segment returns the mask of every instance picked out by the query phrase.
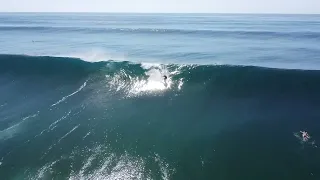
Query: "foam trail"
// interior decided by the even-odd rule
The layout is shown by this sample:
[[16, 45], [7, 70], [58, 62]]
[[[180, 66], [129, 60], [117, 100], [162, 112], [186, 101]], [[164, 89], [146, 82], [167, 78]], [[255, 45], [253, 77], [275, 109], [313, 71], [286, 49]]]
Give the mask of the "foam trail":
[[49, 132], [49, 130], [53, 130], [56, 126], [56, 124], [65, 119], [70, 115], [71, 111], [71, 110], [64, 116], [63, 116], [51, 124], [50, 124], [48, 128], [43, 130], [38, 134], [33, 138], [35, 138], [41, 135], [46, 131]]
[[58, 140], [58, 142], [59, 144], [61, 140], [62, 140], [70, 134], [80, 126], [80, 124], [76, 126], [66, 134]]
[[51, 124], [49, 124], [51, 125], [47, 128], [52, 130], [53, 128], [51, 127], [53, 127], [62, 120], [66, 119], [70, 114], [71, 113], [71, 109], [66, 115], [57, 120]]
[[44, 130], [39, 133], [39, 134], [34, 137], [35, 138], [43, 134], [47, 129]]
[[61, 143], [59, 142], [65, 138], [80, 126], [80, 124], [76, 126], [63, 136], [59, 139], [57, 143], [52, 144], [48, 149], [42, 156], [40, 159], [42, 159], [48, 154], [51, 149], [59, 143]]
[[83, 138], [84, 139], [91, 134], [90, 130]]
[[8, 130], [9, 130], [18, 126], [25, 121], [30, 118], [36, 117], [38, 114], [39, 113], [35, 114], [34, 114], [23, 118], [22, 121], [21, 121], [18, 123], [2, 131], [0, 131], [1, 132]]
[[18, 123], [1, 131], [0, 132], [0, 140], [3, 139], [8, 139], [12, 137], [13, 137], [14, 134], [17, 133], [18, 129], [16, 128], [19, 127], [22, 123], [31, 118], [33, 118], [37, 116], [38, 116], [39, 112], [39, 110], [36, 114], [30, 115], [26, 117], [23, 118], [22, 121], [21, 121]]
[[78, 93], [79, 92], [86, 86], [87, 80], [84, 82], [85, 83], [81, 85], [79, 89], [78, 89], [74, 92], [66, 96], [65, 96], [61, 99], [55, 103], [50, 106], [53, 107], [59, 104], [67, 99], [67, 98], [72, 96]]

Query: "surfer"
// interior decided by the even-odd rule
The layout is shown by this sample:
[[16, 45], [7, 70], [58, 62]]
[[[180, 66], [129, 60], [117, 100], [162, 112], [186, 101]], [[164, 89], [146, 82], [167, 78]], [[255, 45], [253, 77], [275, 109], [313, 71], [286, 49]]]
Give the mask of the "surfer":
[[167, 80], [167, 76], [165, 75], [163, 77], [165, 82]]
[[300, 131], [300, 132], [302, 136], [303, 141], [305, 142], [309, 140], [310, 139], [310, 135], [305, 131]]
[[167, 78], [169, 78], [165, 75], [163, 75], [164, 80], [164, 84], [166, 88], [167, 86]]

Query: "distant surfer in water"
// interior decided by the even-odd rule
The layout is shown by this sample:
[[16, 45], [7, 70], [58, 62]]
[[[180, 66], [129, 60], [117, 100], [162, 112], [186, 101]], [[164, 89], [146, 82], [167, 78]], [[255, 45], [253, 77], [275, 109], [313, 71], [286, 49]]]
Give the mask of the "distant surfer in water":
[[305, 131], [300, 131], [300, 132], [302, 136], [302, 140], [305, 142], [306, 142], [310, 139], [310, 135]]

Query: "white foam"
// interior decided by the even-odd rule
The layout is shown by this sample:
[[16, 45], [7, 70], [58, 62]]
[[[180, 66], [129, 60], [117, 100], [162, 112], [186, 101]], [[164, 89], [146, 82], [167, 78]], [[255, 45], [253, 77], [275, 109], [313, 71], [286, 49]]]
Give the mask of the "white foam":
[[50, 106], [53, 107], [61, 103], [62, 102], [63, 102], [68, 98], [78, 93], [79, 92], [86, 86], [87, 80], [76, 90], [76, 91], [66, 96], [65, 96], [61, 99], [55, 103]]
[[[119, 72], [113, 76], [106, 75], [106, 78], [111, 78], [110, 82], [109, 80], [109, 85], [114, 88], [117, 90], [115, 91], [119, 91], [126, 88], [128, 84], [126, 82], [123, 78], [123, 77], [127, 76], [124, 71], [121, 71]], [[131, 76], [128, 76], [130, 80], [131, 80]]]
[[[113, 154], [109, 154], [108, 156], [103, 159], [103, 163], [100, 167], [95, 169], [93, 172], [90, 173], [86, 170], [89, 169], [92, 163], [92, 161], [96, 159], [98, 155], [97, 152], [89, 157], [81, 169], [78, 173], [73, 172], [69, 179], [72, 180], [82, 180], [93, 179], [97, 180], [112, 179], [124, 179], [128, 180], [139, 179], [151, 179], [145, 171], [145, 163], [142, 158], [135, 158], [126, 154], [125, 154], [118, 158]], [[102, 152], [99, 152], [99, 156]]]
[[114, 168], [112, 168], [111, 173], [104, 178], [108, 179], [144, 179], [144, 167], [145, 162], [141, 159], [137, 158], [133, 158], [127, 155], [124, 155], [120, 157], [120, 160], [119, 160]]
[[[118, 157], [114, 152], [110, 152], [110, 149], [102, 145], [98, 145], [91, 149], [85, 148], [81, 150], [73, 151], [68, 158], [72, 158], [76, 156], [86, 156], [86, 159], [82, 162], [82, 166], [79, 170], [75, 170], [78, 168], [73, 168], [73, 164], [71, 164], [71, 169], [73, 169], [69, 175], [69, 180], [85, 180], [89, 179], [100, 180], [108, 179], [112, 180], [121, 179], [131, 180], [138, 179], [144, 179], [148, 180], [151, 179], [151, 173], [158, 173], [158, 171], [150, 170], [146, 168], [147, 163], [145, 158], [132, 156], [126, 152]], [[165, 180], [169, 180], [175, 172], [175, 169], [170, 167], [170, 165], [163, 160], [157, 153], [152, 158], [158, 167], [161, 174], [161, 179]], [[61, 160], [56, 160], [45, 165], [37, 171], [33, 179], [51, 179], [53, 169], [55, 164]]]
[[[147, 78], [139, 77], [134, 77], [129, 74], [126, 74], [125, 70], [120, 70], [119, 72], [112, 76], [106, 75], [106, 78], [110, 79], [112, 79], [108, 81], [108, 84], [117, 91], [123, 90], [128, 93], [127, 94], [128, 97], [133, 96], [139, 95], [145, 93], [149, 93], [160, 92], [171, 88], [173, 82], [170, 76], [170, 74], [164, 65], [149, 63], [145, 63], [141, 65], [141, 66], [146, 69], [145, 76], [146, 74]], [[168, 77], [165, 81], [163, 76], [164, 76], [165, 75]]]
[[47, 177], [48, 175], [48, 171], [50, 171], [50, 169], [59, 161], [55, 161], [51, 163], [49, 163], [45, 165], [41, 168], [38, 170], [36, 177], [32, 178], [32, 179], [36, 180], [37, 179], [51, 179]]
[[163, 180], [169, 180], [171, 175], [175, 172], [175, 169], [170, 169], [169, 164], [162, 160], [158, 154], [155, 154], [155, 160], [158, 164], [160, 168], [161, 175]]
[[94, 48], [90, 49], [87, 49], [83, 51], [71, 52], [73, 53], [57, 54], [53, 56], [63, 57], [78, 58], [88, 62], [97, 62], [113, 60], [118, 61], [124, 61], [126, 60], [125, 56], [126, 57], [123, 53], [113, 52], [109, 52], [104, 49], [98, 48]]
[[178, 85], [178, 90], [182, 90], [181, 89], [183, 85], [183, 78], [180, 78]]
[[316, 148], [318, 147], [315, 142], [316, 141], [312, 139], [312, 138], [307, 131], [298, 131], [300, 132], [295, 132], [294, 135], [298, 140], [299, 138], [299, 140], [302, 145], [307, 144], [308, 144]]
[[150, 69], [150, 70], [146, 72], [146, 74], [148, 77], [148, 79], [146, 80], [138, 80], [134, 82], [131, 88], [130, 93], [135, 94], [148, 91], [148, 92], [153, 91], [161, 91], [170, 88], [172, 82], [169, 77], [166, 81], [164, 81], [163, 76], [160, 70], [156, 69]]
[[149, 62], [143, 62], [145, 63], [141, 63], [141, 67], [147, 70], [151, 68], [161, 68], [161, 64], [157, 63]]

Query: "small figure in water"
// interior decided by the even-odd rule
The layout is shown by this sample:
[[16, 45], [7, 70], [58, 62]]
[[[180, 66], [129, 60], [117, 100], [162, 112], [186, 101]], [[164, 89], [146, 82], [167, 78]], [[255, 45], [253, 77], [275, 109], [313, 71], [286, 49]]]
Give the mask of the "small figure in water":
[[167, 86], [167, 78], [169, 78], [165, 75], [163, 75], [164, 80], [164, 84], [166, 88]]
[[167, 76], [165, 74], [163, 77], [165, 81], [167, 80]]
[[305, 142], [309, 140], [310, 139], [310, 135], [305, 131], [300, 131], [300, 132], [302, 136], [303, 141]]

